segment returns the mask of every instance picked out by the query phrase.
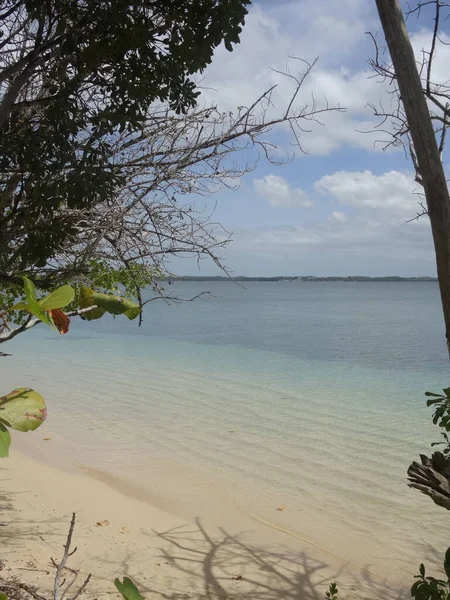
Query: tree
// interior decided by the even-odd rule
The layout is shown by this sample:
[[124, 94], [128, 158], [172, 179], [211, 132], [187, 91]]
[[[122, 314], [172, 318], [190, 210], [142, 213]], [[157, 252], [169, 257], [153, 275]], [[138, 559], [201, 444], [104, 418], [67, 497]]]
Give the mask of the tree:
[[[426, 211], [430, 219], [436, 256], [437, 270], [444, 317], [447, 345], [450, 353], [450, 197], [441, 158], [444, 147], [446, 131], [450, 123], [450, 90], [447, 84], [433, 82], [433, 61], [439, 41], [441, 11], [450, 5], [442, 0], [429, 0], [418, 4], [410, 14], [419, 11], [426, 5], [434, 6], [435, 20], [430, 52], [424, 52], [419, 75], [413, 49], [404, 19], [399, 0], [375, 0], [392, 62], [392, 66], [380, 63], [379, 51], [373, 64], [377, 72], [390, 79], [397, 85], [401, 104], [395, 113], [382, 116], [394, 119], [396, 126], [394, 142], [406, 137], [416, 171], [416, 180], [423, 186], [426, 203]], [[433, 121], [438, 123], [437, 129], [434, 128]], [[439, 146], [436, 136], [440, 138]]]
[[[11, 281], [10, 268], [25, 272], [32, 265], [44, 266], [59, 250], [68, 237], [76, 235], [73, 222], [59, 212], [61, 205], [73, 210], [83, 210], [109, 200], [123, 181], [113, 162], [114, 145], [117, 132], [140, 130], [154, 101], [167, 102], [170, 109], [179, 114], [194, 106], [199, 93], [189, 76], [204, 69], [211, 60], [215, 48], [223, 41], [229, 51], [237, 43], [250, 0], [138, 0], [131, 3], [127, 0], [4, 0], [0, 8], [0, 226], [2, 232], [0, 248], [0, 279], [4, 282]], [[23, 231], [22, 243], [16, 243]]]
[[273, 107], [272, 96], [275, 86], [271, 86], [248, 107], [239, 107], [236, 113], [222, 112], [215, 106], [193, 108], [177, 115], [168, 104], [153, 104], [141, 121], [139, 132], [124, 130], [107, 134], [110, 156], [117, 180], [110, 197], [94, 205], [78, 206], [62, 203], [43, 219], [45, 231], [63, 227], [64, 232], [52, 254], [51, 261], [33, 263], [34, 255], [28, 251], [28, 241], [35, 231], [34, 207], [19, 202], [19, 209], [6, 230], [8, 235], [0, 241], [0, 248], [6, 263], [3, 269], [3, 284], [0, 288], [0, 304], [6, 307], [14, 303], [24, 274], [45, 290], [69, 281], [77, 285], [86, 285], [108, 293], [123, 285], [129, 297], [136, 297], [142, 307], [141, 289], [170, 271], [170, 259], [173, 255], [207, 257], [223, 268], [219, 251], [230, 239], [229, 234], [213, 221], [210, 213], [200, 211], [195, 204], [195, 196], [210, 194], [224, 186], [237, 186], [242, 176], [253, 169], [260, 155], [277, 164], [289, 159], [289, 155], [282, 155], [266, 135], [274, 128], [283, 124], [290, 126], [294, 143], [299, 144], [303, 125], [325, 110], [341, 110], [337, 107], [298, 106], [295, 102], [302, 84], [313, 65], [306, 64], [305, 71], [296, 77], [290, 73], [288, 79], [292, 84], [292, 94], [286, 98], [285, 106]]
[[[88, 320], [100, 318], [106, 313], [142, 319], [142, 309], [149, 300], [143, 300], [141, 289], [152, 285], [157, 294], [162, 294], [157, 281], [170, 269], [167, 263], [173, 255], [207, 256], [224, 269], [217, 251], [229, 241], [229, 235], [195, 206], [194, 195], [208, 195], [223, 186], [237, 185], [244, 174], [253, 169], [261, 155], [277, 164], [288, 160], [266, 136], [276, 126], [289, 125], [294, 143], [300, 146], [303, 125], [325, 111], [342, 109], [326, 106], [321, 109], [296, 102], [301, 86], [313, 66], [305, 62], [305, 71], [297, 76], [287, 72], [293, 90], [282, 107], [273, 107], [272, 94], [275, 86], [271, 86], [248, 107], [240, 106], [236, 112], [222, 112], [215, 106], [187, 108], [185, 112], [173, 110], [169, 102], [152, 104], [141, 116], [138, 129], [116, 127], [97, 133], [97, 140], [108, 147], [108, 165], [114, 172], [109, 196], [96, 202], [84, 201], [74, 205], [64, 196], [47, 212], [45, 202], [36, 216], [33, 194], [14, 189], [12, 202], [7, 202], [5, 234], [0, 241], [0, 255], [4, 260], [0, 278], [0, 343], [4, 343], [43, 322], [63, 334], [68, 333], [70, 317], [76, 315]], [[0, 417], [0, 454], [7, 455], [10, 441], [8, 427], [37, 427], [42, 421], [43, 399], [29, 388], [20, 388], [0, 398], [0, 407], [5, 417], [13, 401], [16, 412], [15, 421]], [[90, 150], [91, 129], [87, 126], [77, 132], [76, 141], [82, 157]], [[37, 245], [40, 255], [38, 261], [29, 242], [34, 236], [48, 235], [63, 228], [55, 244], [52, 238], [48, 249], [45, 236]], [[57, 185], [65, 179], [65, 169], [51, 173]], [[30, 169], [24, 187], [37, 174]], [[247, 152], [251, 161], [243, 162], [242, 152]], [[36, 111], [36, 124], [42, 124]], [[8, 181], [3, 189], [8, 193]], [[48, 187], [42, 199], [47, 199]]]
[[[382, 62], [380, 50], [376, 48], [376, 57], [372, 64], [376, 71], [393, 83], [398, 94], [398, 105], [392, 113], [374, 111], [385, 120], [389, 119], [393, 128], [391, 143], [405, 145], [409, 150], [416, 173], [416, 181], [423, 187], [426, 205], [417, 217], [427, 214], [430, 220], [433, 235], [439, 284], [446, 332], [447, 347], [450, 354], [450, 197], [442, 161], [447, 129], [450, 124], [450, 89], [446, 82], [436, 82], [433, 77], [433, 64], [439, 44], [442, 44], [440, 26], [443, 16], [442, 12], [450, 9], [449, 3], [442, 0], [428, 0], [418, 3], [415, 8], [409, 10], [408, 16], [420, 13], [424, 7], [432, 7], [434, 11], [434, 22], [430, 50], [422, 50], [422, 61], [418, 67], [399, 1], [395, 0], [375, 0], [392, 62], [392, 65]], [[421, 455], [421, 463], [413, 462], [408, 469], [409, 484], [429, 496], [437, 504], [450, 510], [450, 463], [449, 450], [443, 453], [435, 452], [431, 458]], [[448, 450], [450, 447], [447, 424], [450, 420], [450, 389], [445, 389], [444, 395], [427, 393], [429, 406], [435, 406], [434, 423], [441, 426]]]

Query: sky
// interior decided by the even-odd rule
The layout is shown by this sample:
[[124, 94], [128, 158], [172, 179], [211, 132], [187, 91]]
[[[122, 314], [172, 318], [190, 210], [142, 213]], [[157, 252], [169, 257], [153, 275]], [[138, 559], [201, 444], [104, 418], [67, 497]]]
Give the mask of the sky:
[[[305, 152], [296, 151], [294, 159], [280, 167], [261, 157], [255, 169], [243, 178], [238, 189], [220, 191], [212, 197], [197, 199], [196, 206], [207, 211], [215, 207], [214, 218], [233, 234], [231, 243], [219, 253], [233, 275], [269, 276], [274, 275], [370, 275], [435, 276], [436, 269], [430, 228], [427, 216], [408, 223], [420, 210], [420, 188], [415, 181], [411, 162], [402, 149], [383, 149], [387, 135], [373, 129], [378, 123], [369, 104], [387, 107], [395, 100], [386, 85], [375, 76], [367, 60], [374, 57], [374, 44], [366, 32], [371, 31], [381, 46], [384, 41], [373, 0], [261, 0], [251, 5], [239, 45], [230, 53], [219, 47], [210, 66], [202, 76], [203, 102], [216, 102], [221, 109], [234, 111], [238, 105], [250, 105], [269, 85], [278, 84], [272, 96], [274, 114], [282, 109], [292, 89], [289, 79], [281, 77], [275, 70], [299, 72], [303, 69], [301, 62], [288, 58], [294, 56], [317, 62], [297, 99], [300, 105], [310, 104], [314, 96], [318, 107], [341, 105], [346, 111], [321, 114], [321, 123], [307, 123], [308, 132], [302, 133], [301, 142]], [[432, 17], [424, 11], [419, 18], [409, 18], [408, 23], [416, 55], [429, 46]], [[436, 57], [433, 75], [436, 80], [447, 81], [450, 68], [450, 46], [441, 45]], [[268, 140], [279, 144], [281, 153], [291, 151], [293, 139], [286, 127], [269, 133]], [[180, 274], [198, 274], [197, 264], [191, 261], [178, 261], [171, 266]], [[219, 274], [214, 264], [202, 260], [199, 271], [204, 275]]]

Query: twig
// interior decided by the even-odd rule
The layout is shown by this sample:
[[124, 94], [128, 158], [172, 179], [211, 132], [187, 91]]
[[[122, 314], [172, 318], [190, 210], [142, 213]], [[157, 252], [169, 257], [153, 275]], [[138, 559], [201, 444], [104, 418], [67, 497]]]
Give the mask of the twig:
[[432, 40], [427, 67], [426, 86], [426, 90], [427, 96], [431, 96], [431, 78], [432, 62], [434, 57], [436, 45], [436, 41], [438, 34], [439, 27], [440, 7], [440, 0], [435, 0], [435, 13], [433, 33]]
[[[66, 563], [69, 557], [70, 549], [75, 522], [75, 513], [73, 513], [66, 542], [64, 546], [64, 551], [63, 556], [59, 565], [57, 566], [54, 583], [53, 600], [59, 600], [64, 596], [60, 594], [60, 589], [61, 585], [60, 581], [62, 573], [66, 565]], [[68, 585], [64, 592], [65, 593], [70, 587], [73, 583]]]
[[47, 600], [46, 598], [42, 596], [37, 593], [31, 588], [30, 589], [27, 585], [23, 584], [20, 583], [19, 586], [20, 589], [22, 589], [29, 594], [36, 600]]
[[165, 300], [167, 303], [172, 302], [190, 302], [194, 301], [200, 297], [206, 295], [211, 296], [211, 292], [203, 291], [193, 297], [189, 298], [180, 298], [172, 296], [156, 296], [142, 303], [142, 307], [151, 302], [157, 300]]
[[[67, 566], [67, 562], [77, 549], [70, 551], [76, 516], [73, 512], [62, 558], [59, 564], [52, 558], [50, 560], [51, 564], [56, 568], [52, 598], [52, 600], [63, 600], [79, 575], [79, 571]], [[48, 600], [47, 598], [39, 594], [34, 590], [24, 584], [19, 584], [19, 587], [32, 596], [36, 600]], [[91, 578], [91, 574], [89, 574], [82, 584], [69, 600], [76, 600], [83, 593]], [[64, 570], [69, 571], [73, 576], [71, 580], [65, 585], [66, 579], [61, 580]]]
[[[21, 333], [30, 329], [43, 322], [39, 319], [33, 319], [29, 318], [27, 322], [20, 326], [14, 329], [12, 329], [6, 334], [0, 334], [0, 343], [6, 342], [12, 339]], [[90, 312], [99, 307], [95, 305], [89, 307], [69, 312], [66, 315], [70, 317], [75, 316], [81, 316], [86, 313]]]
[[80, 587], [76, 594], [70, 599], [72, 600], [76, 600], [82, 593], [88, 584], [91, 578], [91, 574], [89, 574], [86, 579]]

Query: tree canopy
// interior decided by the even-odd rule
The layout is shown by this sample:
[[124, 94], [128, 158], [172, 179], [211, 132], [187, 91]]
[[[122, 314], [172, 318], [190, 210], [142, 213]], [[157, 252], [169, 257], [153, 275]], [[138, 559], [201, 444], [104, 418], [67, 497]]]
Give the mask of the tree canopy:
[[194, 107], [199, 92], [189, 76], [204, 69], [211, 60], [215, 48], [223, 41], [228, 51], [237, 43], [250, 0], [137, 0], [132, 3], [125, 0], [5, 0], [0, 7], [0, 227], [0, 281], [19, 281], [15, 275], [33, 266], [44, 267], [61, 249], [65, 242], [76, 234], [75, 224], [60, 209], [82, 210], [110, 200], [123, 182], [123, 173], [114, 166], [114, 149], [117, 133], [137, 132], [143, 127], [149, 108], [155, 101], [166, 103], [175, 115]]

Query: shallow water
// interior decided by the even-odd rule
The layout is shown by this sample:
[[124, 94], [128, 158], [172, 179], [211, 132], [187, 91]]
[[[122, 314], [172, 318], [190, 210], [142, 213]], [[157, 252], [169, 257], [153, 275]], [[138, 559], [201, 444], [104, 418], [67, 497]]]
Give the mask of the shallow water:
[[142, 328], [121, 318], [89, 323], [73, 320], [70, 335], [60, 339], [41, 326], [7, 344], [14, 355], [0, 363], [2, 387], [29, 385], [45, 395], [50, 409], [47, 425], [71, 442], [74, 461], [111, 472], [140, 487], [155, 490], [152, 467], [159, 458], [212, 475], [231, 489], [229, 497], [246, 511], [302, 535], [352, 561], [362, 554], [366, 565], [388, 560], [396, 568], [417, 563], [448, 547], [450, 528], [437, 527], [443, 511], [405, 485], [406, 466], [439, 435], [430, 424], [430, 411], [425, 408], [423, 392], [449, 386], [449, 376], [437, 283], [250, 283], [242, 288], [230, 282], [199, 283], [183, 282], [169, 287], [171, 293], [188, 298], [208, 289], [213, 295], [171, 307], [160, 301], [149, 303]]

